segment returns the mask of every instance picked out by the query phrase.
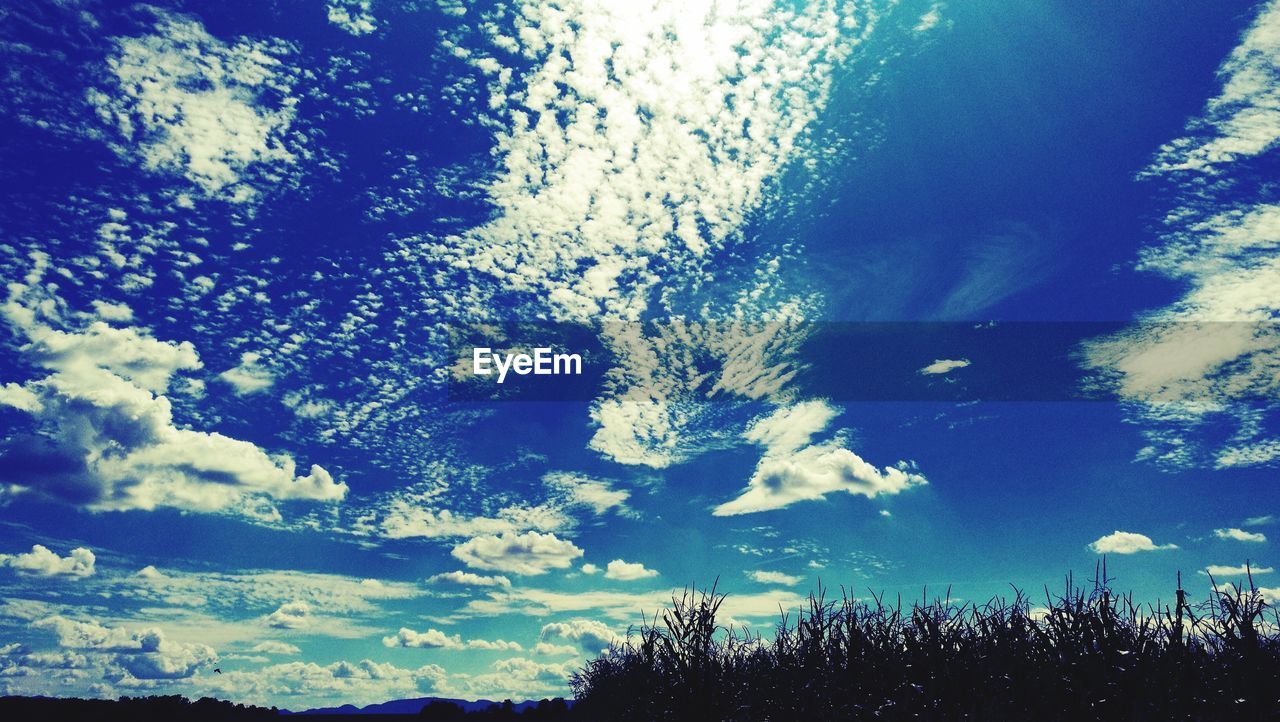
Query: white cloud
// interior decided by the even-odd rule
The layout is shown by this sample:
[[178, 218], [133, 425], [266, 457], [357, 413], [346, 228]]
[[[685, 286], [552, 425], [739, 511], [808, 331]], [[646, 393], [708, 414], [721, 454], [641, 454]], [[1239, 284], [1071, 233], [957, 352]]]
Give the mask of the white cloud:
[[823, 431], [838, 414], [838, 410], [823, 400], [808, 400], [786, 407], [782, 407], [752, 423], [743, 435], [745, 439], [763, 445], [769, 454], [779, 454], [797, 450], [809, 444], [814, 435]]
[[[597, 427], [589, 446], [618, 463], [664, 468], [723, 444], [722, 420], [727, 406], [745, 400], [789, 402], [793, 394], [786, 389], [804, 365], [797, 352], [805, 335], [803, 321], [805, 304], [794, 299], [778, 307], [762, 308], [748, 301], [724, 313], [731, 321], [690, 322], [678, 319], [653, 325], [629, 323], [606, 324], [602, 334], [616, 364], [608, 373], [608, 393], [594, 401], [590, 414]], [[748, 323], [737, 319], [745, 315], [762, 320]]]
[[594, 479], [578, 474], [563, 472], [553, 472], [543, 476], [543, 483], [550, 488], [564, 494], [568, 503], [588, 507], [598, 516], [615, 509], [619, 514], [629, 516], [635, 514], [628, 507], [626, 503], [631, 493], [627, 490], [614, 488], [610, 482]]
[[604, 578], [623, 581], [630, 581], [654, 577], [658, 576], [658, 572], [647, 568], [641, 563], [626, 562], [620, 559], [616, 559], [608, 563], [604, 576]]
[[85, 577], [93, 575], [95, 571], [95, 556], [91, 550], [81, 547], [73, 549], [67, 557], [61, 557], [41, 544], [35, 544], [30, 552], [15, 554], [0, 554], [0, 565], [14, 569], [24, 573], [47, 577], [65, 576], [70, 577]]
[[549, 656], [557, 656], [576, 655], [581, 652], [577, 647], [569, 645], [559, 645], [546, 642], [539, 642], [531, 649], [535, 654]]
[[1261, 515], [1248, 518], [1243, 521], [1241, 526], [1262, 526], [1271, 524], [1275, 522], [1275, 517], [1271, 515]]
[[127, 304], [106, 302], [101, 300], [96, 299], [91, 302], [95, 314], [102, 320], [127, 323], [133, 321], [133, 311]]
[[262, 358], [260, 354], [252, 352], [246, 352], [242, 354], [240, 364], [219, 374], [218, 378], [232, 386], [237, 395], [248, 395], [264, 391], [272, 386], [275, 380], [274, 376], [270, 370], [258, 363]]
[[568, 568], [576, 558], [582, 557], [584, 551], [569, 541], [559, 539], [553, 534], [530, 531], [522, 534], [505, 532], [500, 536], [478, 536], [456, 546], [452, 551], [454, 557], [475, 568], [526, 575], [539, 575], [554, 569]]
[[53, 631], [61, 647], [73, 650], [84, 650], [100, 655], [121, 667], [136, 678], [145, 680], [190, 678], [201, 667], [217, 661], [216, 652], [206, 645], [174, 642], [166, 638], [162, 631], [153, 627], [133, 629], [107, 627], [93, 620], [77, 621], [56, 615], [33, 622], [33, 628]]
[[295, 645], [277, 640], [265, 640], [251, 647], [249, 651], [265, 654], [297, 656], [301, 654], [301, 650]]
[[578, 670], [578, 663], [574, 661], [554, 663], [541, 663], [521, 657], [496, 660], [491, 666], [493, 672], [457, 678], [458, 693], [466, 697], [503, 698], [543, 695], [564, 696], [568, 689], [568, 677]]
[[790, 575], [782, 572], [766, 570], [755, 570], [748, 573], [748, 577], [755, 581], [766, 584], [773, 584], [793, 586], [804, 580], [803, 576]]
[[327, 14], [329, 22], [356, 37], [372, 33], [378, 28], [372, 13], [372, 0], [327, 0]]
[[259, 705], [278, 704], [283, 698], [297, 700], [303, 704], [291, 704], [295, 709], [324, 702], [363, 705], [399, 698], [418, 696], [438, 691], [447, 678], [445, 670], [437, 665], [427, 665], [414, 669], [399, 668], [391, 664], [364, 659], [358, 662], [340, 661], [324, 665], [311, 662], [291, 662], [247, 670], [225, 670], [224, 674], [203, 676], [199, 681], [211, 696], [236, 699]]
[[1267, 567], [1251, 566], [1246, 564], [1242, 564], [1237, 566], [1223, 565], [1207, 565], [1200, 573], [1211, 575], [1217, 577], [1256, 575], [1269, 574], [1275, 570], [1271, 567]]
[[1273, 0], [1263, 7], [1259, 15], [1218, 71], [1222, 84], [1221, 93], [1208, 103], [1204, 115], [1191, 123], [1188, 135], [1163, 147], [1150, 173], [1164, 173], [1187, 170], [1212, 173], [1223, 165], [1260, 154], [1274, 147], [1280, 136], [1280, 41], [1280, 3]]
[[943, 5], [940, 3], [936, 3], [925, 13], [920, 18], [912, 30], [916, 33], [924, 33], [938, 26], [942, 18], [941, 12]]
[[1266, 541], [1266, 537], [1263, 533], [1250, 532], [1237, 528], [1226, 528], [1224, 529], [1217, 529], [1213, 532], [1217, 538], [1246, 542], [1261, 543]]
[[459, 635], [448, 635], [436, 629], [430, 629], [420, 633], [403, 627], [394, 635], [385, 637], [381, 640], [384, 646], [393, 647], [444, 649], [460, 649], [464, 646]]
[[453, 571], [433, 575], [425, 580], [430, 584], [449, 584], [462, 586], [511, 588], [511, 581], [505, 576], [488, 576], [462, 571]]
[[587, 654], [596, 655], [616, 641], [620, 641], [618, 635], [605, 623], [595, 620], [577, 618], [566, 621], [549, 623], [542, 627], [539, 641], [553, 645], [547, 652], [552, 653], [561, 653], [564, 647], [554, 645], [555, 642], [568, 642]]
[[487, 189], [499, 212], [491, 222], [456, 240], [459, 259], [515, 289], [541, 292], [562, 318], [586, 319], [599, 312], [633, 319], [663, 268], [699, 268], [762, 199], [767, 183], [799, 149], [805, 129], [825, 103], [834, 68], [874, 18], [837, 3], [819, 2], [797, 7], [744, 0], [700, 7], [678, 2], [613, 3], [579, 0], [557, 6], [521, 3], [519, 48], [537, 64], [521, 76], [477, 52], [476, 66], [493, 70], [490, 102], [509, 129], [497, 137], [503, 171]]
[[759, 462], [746, 489], [736, 498], [714, 508], [715, 516], [731, 516], [784, 508], [799, 501], [820, 499], [831, 493], [840, 492], [873, 498], [883, 494], [896, 495], [912, 487], [927, 484], [926, 479], [905, 462], [880, 469], [870, 464], [851, 451], [830, 443], [811, 446], [789, 454], [778, 456], [767, 455]]
[[1118, 530], [1089, 544], [1089, 548], [1097, 554], [1131, 554], [1139, 552], [1178, 549], [1177, 545], [1173, 544], [1156, 545], [1150, 537], [1142, 534]]
[[588, 575], [593, 575], [598, 573], [601, 571], [599, 566], [590, 562], [582, 564], [581, 569], [582, 573]]
[[420, 633], [408, 628], [401, 627], [395, 635], [383, 637], [382, 644], [387, 647], [421, 648], [458, 650], [465, 649], [475, 649], [495, 651], [519, 651], [523, 648], [518, 643], [501, 640], [492, 640], [474, 639], [464, 642], [458, 634], [450, 635], [433, 628]]
[[[364, 617], [376, 612], [382, 602], [417, 598], [426, 594], [418, 585], [406, 582], [378, 582], [341, 575], [265, 569], [247, 570], [237, 573], [189, 572], [172, 569], [160, 570], [148, 567], [121, 582], [129, 584], [128, 595], [134, 599], [154, 604], [178, 599], [188, 601], [183, 605], [207, 608], [221, 613], [236, 612], [262, 613], [265, 619], [283, 607], [281, 622], [293, 617], [336, 615]], [[330, 616], [313, 631], [347, 634], [348, 630]]]
[[466, 647], [469, 649], [476, 649], [494, 651], [523, 651], [523, 646], [516, 642], [501, 640], [494, 640], [472, 639], [467, 641]]
[[197, 20], [157, 12], [155, 34], [116, 40], [117, 53], [107, 60], [113, 87], [88, 94], [102, 119], [113, 126], [121, 138], [115, 148], [122, 155], [135, 155], [147, 170], [180, 173], [205, 195], [240, 202], [253, 198], [259, 186], [277, 179], [271, 166], [286, 166], [296, 162], [292, 131], [297, 100], [291, 94], [292, 79], [279, 60], [291, 52], [289, 45], [276, 41], [245, 39], [230, 45], [209, 34]]
[[[186, 429], [175, 423], [172, 406], [165, 393], [176, 374], [202, 367], [192, 344], [161, 341], [133, 328], [117, 329], [96, 321], [83, 330], [63, 331], [46, 324], [42, 317], [53, 302], [37, 284], [45, 268], [39, 257], [27, 284], [10, 284], [8, 300], [0, 309], [8, 323], [29, 341], [21, 350], [27, 360], [50, 373], [22, 385], [28, 397], [17, 406], [34, 418], [39, 434], [13, 435], [0, 448], [0, 480], [22, 490], [35, 492], [96, 510], [152, 509], [163, 506], [203, 512], [230, 511], [265, 520], [280, 518], [268, 499], [342, 500], [348, 487], [334, 480], [324, 468], [314, 465], [306, 476], [296, 475], [292, 457], [271, 455], [254, 444], [222, 435]], [[0, 401], [13, 401], [8, 393]]]
[[783, 508], [799, 501], [821, 499], [827, 494], [840, 491], [873, 498], [881, 494], [898, 494], [913, 486], [926, 484], [926, 479], [905, 462], [881, 470], [873, 466], [851, 451], [841, 448], [839, 438], [818, 444], [809, 445], [814, 435], [824, 430], [838, 414], [838, 410], [823, 400], [810, 400], [779, 408], [752, 423], [743, 434], [744, 438], [764, 446], [765, 451], [745, 489], [737, 498], [716, 507], [713, 513], [717, 516], [730, 516]]
[[265, 620], [268, 626], [284, 629], [298, 629], [310, 626], [312, 622], [312, 606], [306, 602], [294, 600], [281, 604], [275, 611], [268, 615]]
[[548, 505], [533, 506], [517, 505], [504, 507], [494, 517], [468, 516], [456, 513], [449, 509], [424, 507], [405, 499], [396, 499], [390, 503], [380, 525], [382, 534], [390, 538], [455, 538], [537, 531], [550, 532], [561, 530], [572, 526], [572, 519], [557, 507]]
[[970, 361], [966, 359], [939, 359], [921, 369], [917, 372], [922, 375], [942, 375], [954, 370], [970, 366]]
[[[502, 616], [518, 614], [540, 617], [561, 613], [570, 614], [592, 614], [622, 623], [634, 622], [638, 614], [651, 613], [671, 607], [673, 589], [667, 588], [635, 592], [592, 590], [572, 592], [530, 588], [490, 593], [487, 598], [470, 600], [460, 611], [461, 616]], [[773, 589], [760, 593], [739, 593], [728, 596], [721, 607], [727, 617], [740, 621], [745, 620], [776, 621], [779, 609], [796, 609], [808, 599], [790, 590]]]
[[[1186, 292], [1173, 303], [1144, 314], [1140, 323], [1120, 333], [1084, 345], [1087, 364], [1098, 372], [1097, 380], [1126, 402], [1150, 442], [1137, 457], [1175, 467], [1201, 466], [1226, 467], [1263, 466], [1280, 459], [1280, 439], [1275, 438], [1274, 423], [1280, 411], [1280, 376], [1275, 373], [1280, 353], [1280, 333], [1273, 322], [1280, 309], [1280, 256], [1280, 211], [1260, 164], [1272, 161], [1280, 135], [1280, 42], [1280, 2], [1270, 1], [1218, 71], [1222, 86], [1200, 116], [1189, 123], [1186, 135], [1164, 146], [1143, 176], [1167, 183], [1164, 194], [1178, 202], [1166, 211], [1160, 245], [1143, 250], [1138, 268], [1183, 282]], [[1199, 432], [1211, 424], [1234, 432], [1209, 436]]]

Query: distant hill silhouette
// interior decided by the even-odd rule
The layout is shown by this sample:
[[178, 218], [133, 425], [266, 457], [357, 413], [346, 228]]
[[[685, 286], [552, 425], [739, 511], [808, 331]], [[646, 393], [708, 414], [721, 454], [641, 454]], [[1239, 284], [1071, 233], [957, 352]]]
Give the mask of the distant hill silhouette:
[[[514, 702], [507, 700], [499, 702], [484, 699], [472, 701], [451, 698], [424, 697], [389, 701], [360, 707], [352, 705], [343, 705], [339, 707], [317, 708], [297, 712], [281, 711], [284, 715], [305, 716], [391, 715], [419, 715], [430, 706], [432, 714], [461, 714], [468, 718], [479, 716], [490, 718], [500, 715], [514, 715], [524, 719], [563, 719], [573, 704], [562, 699]], [[463, 717], [452, 716], [426, 717], [436, 719], [459, 719]], [[560, 716], [552, 717], [539, 716], [554, 712]]]

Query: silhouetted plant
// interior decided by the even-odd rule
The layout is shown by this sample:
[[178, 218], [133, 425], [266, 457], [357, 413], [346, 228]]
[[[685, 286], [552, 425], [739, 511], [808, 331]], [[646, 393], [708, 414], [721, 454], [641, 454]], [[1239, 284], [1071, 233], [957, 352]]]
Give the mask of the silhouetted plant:
[[1087, 589], [1078, 587], [1068, 575], [1062, 594], [1046, 594], [1045, 607], [1034, 609], [1022, 591], [981, 604], [926, 597], [908, 607], [877, 594], [860, 601], [842, 589], [839, 601], [829, 601], [821, 588], [793, 618], [784, 614], [771, 640], [717, 622], [723, 598], [715, 589], [673, 596], [671, 606], [575, 674], [571, 683], [576, 694], [575, 715], [585, 720], [923, 720], [1187, 720], [1280, 718], [1280, 624], [1249, 576], [1247, 586], [1215, 586], [1209, 599], [1194, 608], [1188, 604], [1179, 578], [1175, 607], [1135, 604], [1131, 595], [1115, 595], [1103, 561]]

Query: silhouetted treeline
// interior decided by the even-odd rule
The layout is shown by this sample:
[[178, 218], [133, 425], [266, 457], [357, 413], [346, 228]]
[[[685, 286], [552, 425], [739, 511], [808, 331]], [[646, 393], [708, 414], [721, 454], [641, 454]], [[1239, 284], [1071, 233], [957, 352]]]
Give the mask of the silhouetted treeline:
[[425, 705], [419, 715], [420, 719], [442, 722], [460, 720], [571, 720], [571, 707], [563, 698], [541, 700], [535, 704], [529, 704], [518, 712], [514, 703], [508, 699], [479, 710], [466, 711], [462, 706], [448, 700], [435, 700]]
[[1065, 591], [1035, 609], [1021, 592], [982, 604], [954, 603], [948, 597], [906, 606], [877, 596], [864, 603], [842, 592], [840, 600], [828, 602], [820, 590], [793, 620], [784, 615], [771, 641], [717, 623], [723, 595], [686, 591], [671, 608], [574, 675], [575, 713], [583, 720], [1203, 720], [1280, 720], [1280, 643], [1276, 616], [1249, 578], [1247, 588], [1216, 586], [1208, 601], [1192, 606], [1179, 583], [1174, 604], [1141, 606], [1110, 591], [1104, 565], [1086, 593], [1067, 578]]
[[0, 720], [55, 720], [132, 721], [149, 722], [154, 721], [195, 720], [204, 721], [277, 720], [278, 710], [238, 704], [206, 697], [193, 702], [181, 696], [122, 697], [116, 700], [30, 697], [0, 697]]
[[[305, 720], [351, 720], [354, 714], [283, 715], [274, 707], [269, 709], [207, 698], [202, 698], [193, 702], [181, 696], [122, 697], [117, 700], [32, 697], [0, 697], [0, 720], [66, 720], [73, 722], [84, 720], [100, 721], [181, 722], [186, 720], [207, 721], [242, 721], [294, 719]], [[419, 714], [389, 714], [369, 715], [381, 720], [431, 720], [439, 722], [455, 720], [531, 720], [557, 721], [571, 719], [570, 704], [561, 698], [515, 704], [509, 700], [469, 712], [457, 703], [446, 700], [435, 700], [425, 705]]]

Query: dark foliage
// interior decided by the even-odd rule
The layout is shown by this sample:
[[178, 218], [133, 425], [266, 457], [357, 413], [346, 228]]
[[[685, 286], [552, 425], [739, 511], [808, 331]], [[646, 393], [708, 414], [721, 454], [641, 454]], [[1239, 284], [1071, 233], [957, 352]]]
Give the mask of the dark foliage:
[[521, 711], [516, 711], [516, 706], [509, 700], [491, 705], [479, 710], [466, 711], [458, 704], [444, 700], [434, 701], [424, 706], [419, 714], [421, 719], [443, 721], [479, 719], [484, 720], [566, 720], [572, 718], [570, 705], [562, 698], [540, 700], [537, 704], [528, 703]]
[[1248, 587], [1217, 587], [1207, 602], [1190, 606], [1179, 582], [1174, 606], [1134, 604], [1131, 596], [1116, 596], [1109, 587], [1104, 564], [1087, 592], [1067, 578], [1062, 595], [1046, 595], [1046, 607], [1035, 610], [1021, 592], [983, 604], [953, 603], [948, 597], [905, 606], [874, 595], [869, 602], [852, 599], [843, 589], [839, 601], [828, 601], [820, 589], [793, 621], [784, 614], [771, 641], [716, 623], [723, 596], [712, 590], [673, 597], [673, 607], [583, 668], [572, 680], [580, 720], [1251, 720], [1280, 719], [1280, 622], [1249, 579]]
[[0, 697], [0, 719], [13, 720], [52, 720], [137, 721], [141, 722], [183, 720], [213, 721], [232, 720], [274, 720], [278, 718], [277, 710], [238, 704], [206, 697], [193, 702], [181, 696], [122, 697], [117, 700], [29, 697]]

